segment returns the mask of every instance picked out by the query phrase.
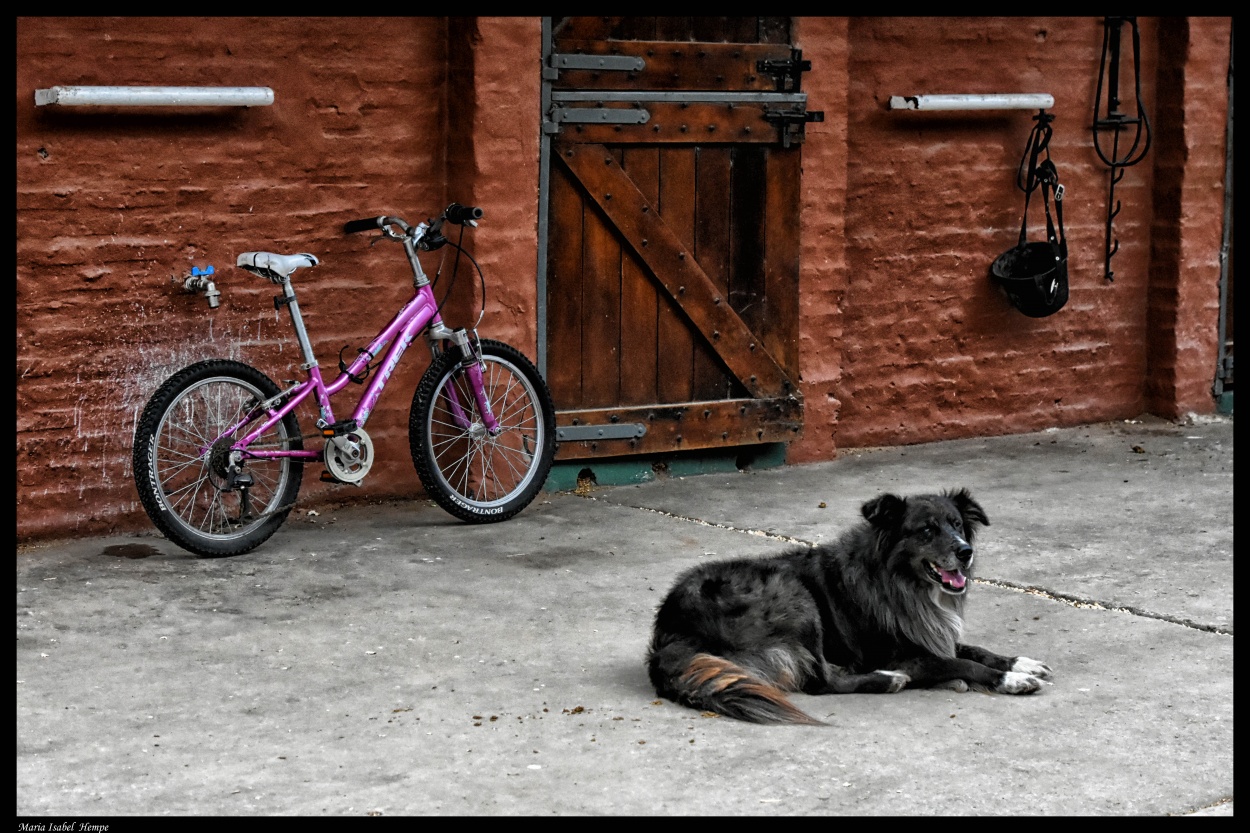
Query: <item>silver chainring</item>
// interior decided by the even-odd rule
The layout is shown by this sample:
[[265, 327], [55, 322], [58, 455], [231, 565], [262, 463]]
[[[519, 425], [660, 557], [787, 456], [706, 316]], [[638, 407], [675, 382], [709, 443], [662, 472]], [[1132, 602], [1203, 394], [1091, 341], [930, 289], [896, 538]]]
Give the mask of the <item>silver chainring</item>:
[[351, 484], [359, 484], [367, 474], [372, 465], [374, 454], [373, 444], [363, 428], [357, 428], [347, 433], [327, 440], [323, 452], [324, 462], [329, 472], [336, 480]]

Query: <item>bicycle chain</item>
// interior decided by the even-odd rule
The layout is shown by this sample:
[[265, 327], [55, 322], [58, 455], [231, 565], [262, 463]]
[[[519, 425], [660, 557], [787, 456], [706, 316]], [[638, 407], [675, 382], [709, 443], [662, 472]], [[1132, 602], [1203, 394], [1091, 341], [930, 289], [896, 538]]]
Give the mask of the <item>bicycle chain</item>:
[[[287, 446], [294, 439], [298, 439], [302, 442], [311, 439], [325, 439], [321, 433], [308, 433], [281, 442], [261, 443], [252, 443], [249, 448], [277, 448]], [[254, 516], [257, 520], [266, 518], [295, 508], [303, 501], [298, 495], [295, 501], [279, 506]]]

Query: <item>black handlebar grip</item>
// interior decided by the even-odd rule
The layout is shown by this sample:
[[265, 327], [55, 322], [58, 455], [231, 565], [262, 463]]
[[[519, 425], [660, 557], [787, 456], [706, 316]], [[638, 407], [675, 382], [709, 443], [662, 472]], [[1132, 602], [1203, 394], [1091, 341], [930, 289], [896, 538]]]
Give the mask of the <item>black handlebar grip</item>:
[[363, 231], [379, 228], [382, 217], [369, 218], [350, 221], [344, 224], [343, 231], [348, 234]]
[[447, 209], [444, 215], [448, 221], [454, 224], [462, 224], [467, 221], [480, 219], [483, 215], [483, 211], [480, 207], [472, 206], [464, 206], [457, 203], [452, 203]]

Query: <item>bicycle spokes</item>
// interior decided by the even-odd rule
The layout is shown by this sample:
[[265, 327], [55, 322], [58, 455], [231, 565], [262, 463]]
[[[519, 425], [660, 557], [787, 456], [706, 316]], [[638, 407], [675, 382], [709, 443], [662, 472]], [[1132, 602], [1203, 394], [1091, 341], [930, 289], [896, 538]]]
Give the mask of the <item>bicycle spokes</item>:
[[458, 372], [452, 375], [435, 403], [431, 418], [430, 439], [434, 456], [443, 479], [459, 495], [474, 502], [491, 503], [512, 494], [531, 472], [541, 421], [530, 392], [514, 370], [500, 362], [488, 361], [483, 376], [484, 397], [494, 408], [500, 433], [493, 435], [479, 409], [466, 373]]
[[[280, 492], [288, 461], [255, 459], [231, 449], [235, 437], [252, 428], [258, 396], [234, 379], [210, 379], [189, 389], [168, 409], [155, 439], [154, 468], [165, 502], [182, 523], [199, 532], [212, 535], [231, 534], [256, 522], [265, 513], [277, 508], [275, 501]], [[280, 422], [258, 442], [283, 446], [286, 438]]]

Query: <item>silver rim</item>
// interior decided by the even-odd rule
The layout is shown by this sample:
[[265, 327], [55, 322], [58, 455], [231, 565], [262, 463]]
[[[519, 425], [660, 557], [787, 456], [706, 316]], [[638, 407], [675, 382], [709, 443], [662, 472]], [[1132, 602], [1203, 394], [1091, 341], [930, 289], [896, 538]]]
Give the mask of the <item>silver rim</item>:
[[[265, 397], [256, 387], [233, 377], [213, 377], [200, 381], [183, 392], [167, 409], [153, 439], [152, 462], [159, 498], [178, 523], [195, 534], [226, 540], [245, 536], [263, 524], [279, 504], [290, 477], [290, 460], [249, 460], [245, 466], [254, 483], [247, 491], [250, 513], [242, 518], [242, 490], [223, 491], [224, 480], [220, 459], [222, 446], [221, 435], [240, 420], [252, 405]], [[289, 437], [282, 422], [258, 439], [256, 445], [286, 449]], [[220, 452], [211, 451], [215, 440]]]
[[[486, 396], [503, 430], [493, 438], [485, 429], [466, 375], [457, 371], [445, 375], [435, 390], [426, 423], [427, 450], [433, 463], [433, 473], [444, 488], [457, 502], [479, 511], [497, 510], [528, 488], [534, 479], [546, 438], [539, 397], [532, 384], [516, 365], [500, 357], [485, 356], [483, 378]], [[463, 426], [456, 421], [447, 393], [448, 385], [452, 385], [469, 425]]]

